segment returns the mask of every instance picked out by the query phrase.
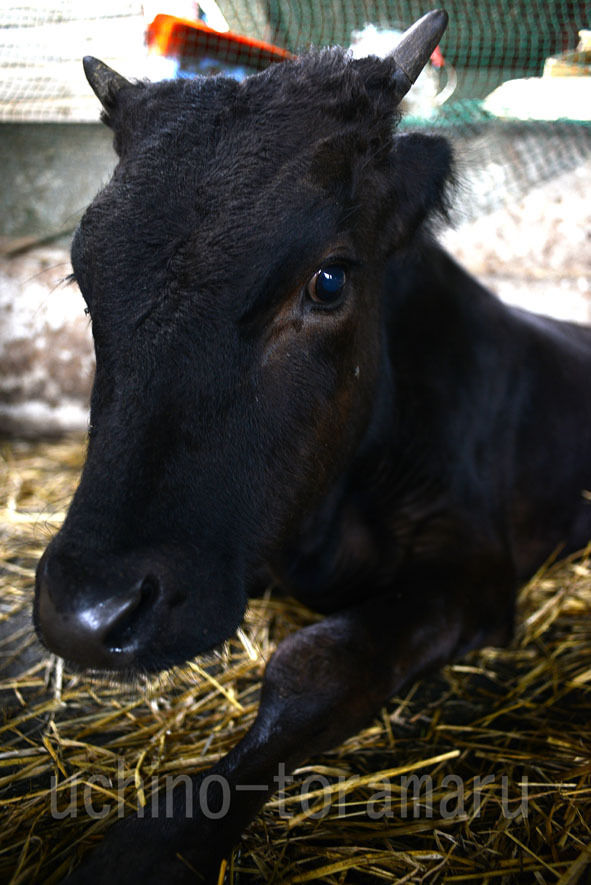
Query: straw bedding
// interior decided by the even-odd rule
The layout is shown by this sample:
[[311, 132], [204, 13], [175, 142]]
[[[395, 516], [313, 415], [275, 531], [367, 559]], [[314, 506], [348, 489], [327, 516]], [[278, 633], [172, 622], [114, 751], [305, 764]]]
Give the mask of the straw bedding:
[[[588, 881], [591, 870], [591, 561], [588, 554], [543, 570], [520, 595], [517, 636], [511, 648], [479, 651], [397, 696], [363, 732], [303, 768], [252, 824], [219, 880], [231, 883], [376, 883], [380, 882], [569, 883]], [[84, 445], [79, 439], [46, 444], [6, 443], [0, 448], [0, 704], [0, 882], [58, 882], [120, 812], [151, 802], [152, 793], [172, 778], [207, 768], [234, 744], [253, 720], [263, 667], [280, 637], [315, 617], [289, 600], [270, 593], [252, 602], [242, 631], [219, 652], [171, 674], [125, 687], [68, 672], [39, 648], [29, 622], [35, 563], [64, 514], [82, 464]]]

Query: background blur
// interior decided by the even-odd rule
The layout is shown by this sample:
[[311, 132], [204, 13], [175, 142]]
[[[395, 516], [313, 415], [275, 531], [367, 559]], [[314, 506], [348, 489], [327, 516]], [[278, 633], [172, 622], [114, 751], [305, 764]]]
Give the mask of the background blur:
[[[69, 271], [68, 244], [82, 211], [109, 176], [115, 162], [110, 133], [99, 121], [99, 106], [82, 73], [81, 57], [94, 54], [128, 77], [156, 79], [222, 70], [240, 78], [258, 65], [250, 49], [243, 58], [230, 39], [204, 39], [204, 32], [163, 19], [164, 14], [200, 22], [222, 34], [235, 33], [297, 53], [311, 45], [342, 44], [358, 55], [389, 52], [401, 31], [436, 4], [422, 0], [267, 0], [241, 0], [193, 2], [46, 0], [32, 4], [3, 1], [0, 8], [0, 432], [41, 436], [85, 427], [93, 364], [89, 324], [76, 286], [62, 284]], [[442, 131], [455, 143], [460, 177], [452, 228], [441, 233], [450, 250], [506, 300], [544, 313], [591, 322], [591, 7], [588, 0], [447, 0], [450, 25], [432, 62], [409, 94], [402, 125]]]

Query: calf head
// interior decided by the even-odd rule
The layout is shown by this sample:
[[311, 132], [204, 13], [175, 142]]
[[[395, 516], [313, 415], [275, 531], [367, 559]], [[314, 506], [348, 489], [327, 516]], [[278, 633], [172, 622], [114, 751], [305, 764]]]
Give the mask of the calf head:
[[353, 60], [340, 50], [327, 50], [278, 65], [241, 83], [222, 78], [132, 84], [94, 59], [84, 60], [88, 78], [104, 107], [103, 119], [113, 129], [119, 161], [112, 179], [87, 210], [74, 237], [71, 263], [92, 320], [96, 359], [87, 462], [65, 522], [38, 566], [35, 611], [36, 628], [49, 649], [84, 667], [157, 670], [183, 661], [229, 637], [241, 620], [250, 584], [261, 563], [271, 561], [363, 446], [381, 421], [378, 390], [389, 373], [380, 294], [386, 262], [394, 250], [405, 249], [428, 213], [439, 205], [451, 158], [442, 139], [393, 133], [397, 105], [439, 41], [447, 16], [436, 11], [418, 22], [391, 58]]

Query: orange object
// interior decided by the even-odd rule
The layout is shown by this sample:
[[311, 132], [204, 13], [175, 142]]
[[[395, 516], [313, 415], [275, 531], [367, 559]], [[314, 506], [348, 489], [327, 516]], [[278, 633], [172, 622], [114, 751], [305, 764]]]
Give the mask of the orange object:
[[430, 60], [434, 67], [441, 68], [445, 66], [445, 60], [438, 45], [431, 55]]
[[214, 60], [222, 66], [225, 64], [257, 70], [261, 70], [273, 63], [295, 58], [291, 52], [260, 40], [250, 38], [230, 31], [226, 32], [217, 31], [198, 21], [162, 14], [158, 14], [147, 28], [147, 41], [150, 49], [162, 55], [176, 59], [182, 64]]

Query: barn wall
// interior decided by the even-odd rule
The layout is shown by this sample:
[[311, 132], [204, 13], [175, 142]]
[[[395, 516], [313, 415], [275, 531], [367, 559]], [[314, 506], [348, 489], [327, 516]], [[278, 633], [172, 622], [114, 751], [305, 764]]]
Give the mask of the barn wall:
[[13, 237], [36, 235], [46, 236], [62, 230], [74, 228], [83, 210], [103, 183], [107, 181], [115, 164], [115, 156], [112, 146], [112, 134], [101, 123], [0, 123], [0, 204], [3, 210], [0, 214], [0, 236]]

